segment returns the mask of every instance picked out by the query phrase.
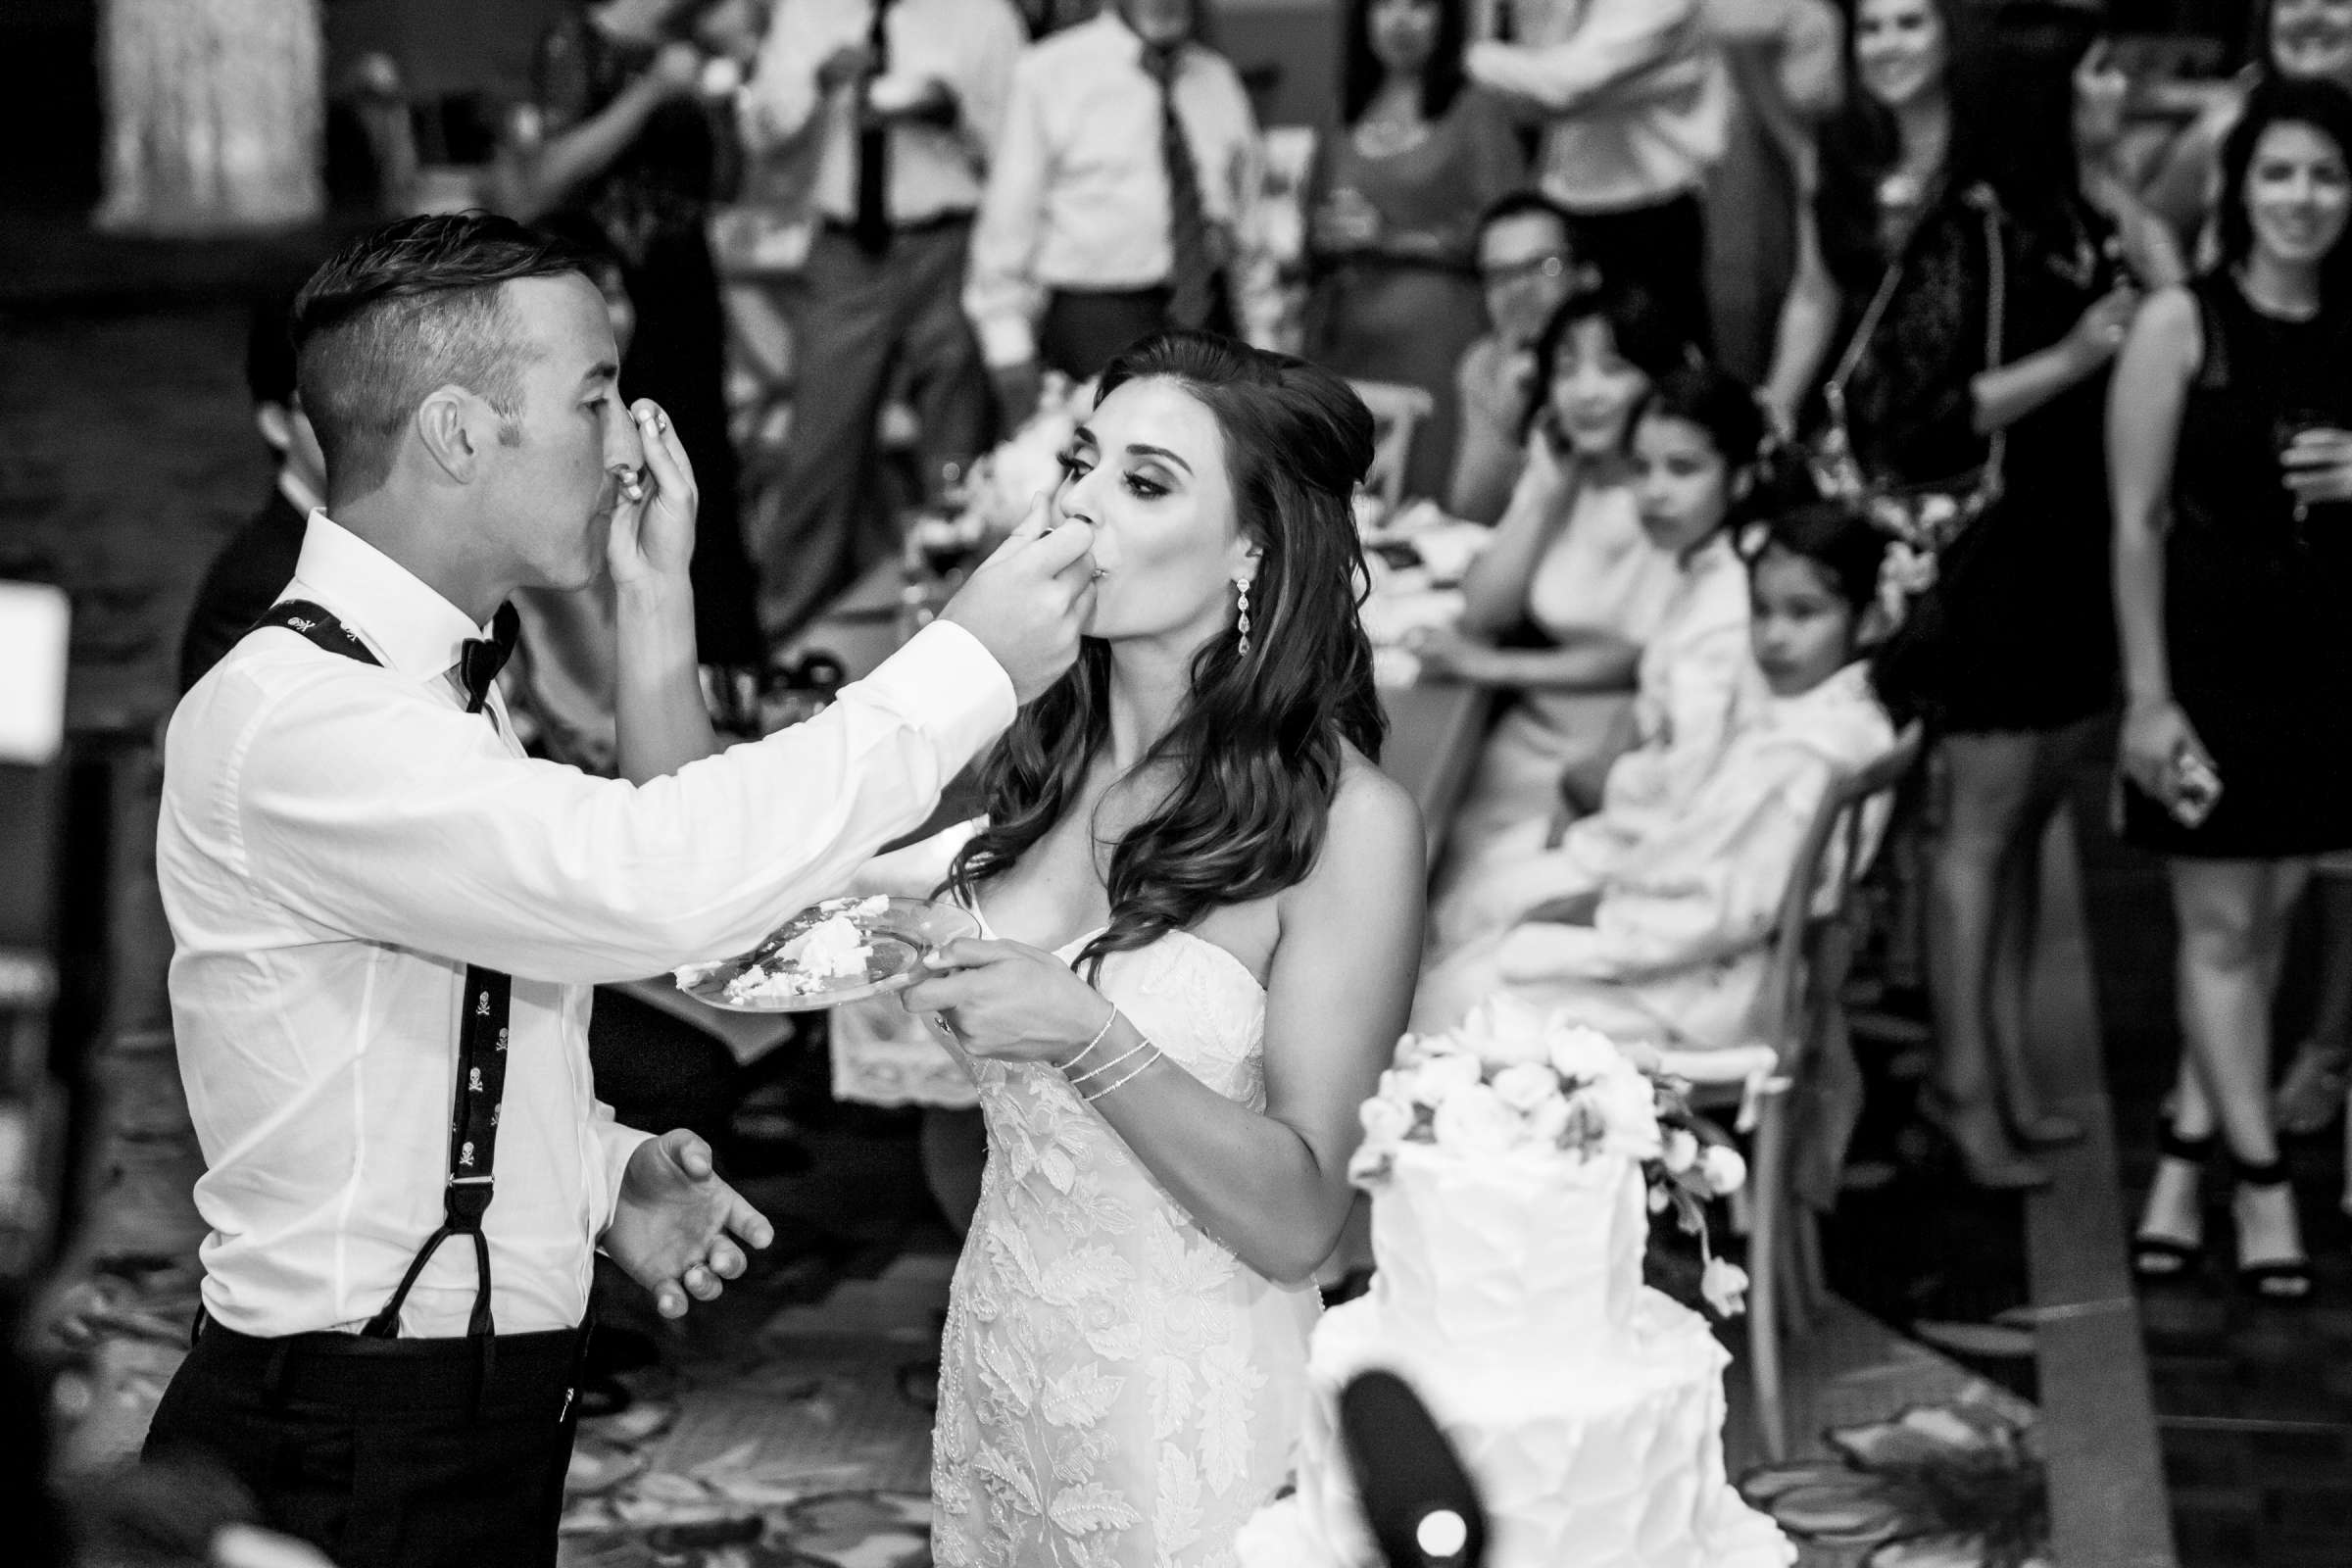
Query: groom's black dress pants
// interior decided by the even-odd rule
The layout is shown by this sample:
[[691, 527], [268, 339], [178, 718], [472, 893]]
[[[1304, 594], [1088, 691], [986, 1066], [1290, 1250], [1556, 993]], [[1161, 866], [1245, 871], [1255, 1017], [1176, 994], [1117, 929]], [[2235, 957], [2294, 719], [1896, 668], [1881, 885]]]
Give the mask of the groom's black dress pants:
[[230, 1471], [257, 1496], [263, 1524], [316, 1544], [340, 1568], [553, 1568], [565, 1475], [576, 1430], [574, 1382], [584, 1337], [577, 1331], [498, 1336], [487, 1365], [474, 1340], [379, 1340], [332, 1332], [261, 1340], [207, 1323], [156, 1410], [145, 1450], [150, 1458], [196, 1449]]

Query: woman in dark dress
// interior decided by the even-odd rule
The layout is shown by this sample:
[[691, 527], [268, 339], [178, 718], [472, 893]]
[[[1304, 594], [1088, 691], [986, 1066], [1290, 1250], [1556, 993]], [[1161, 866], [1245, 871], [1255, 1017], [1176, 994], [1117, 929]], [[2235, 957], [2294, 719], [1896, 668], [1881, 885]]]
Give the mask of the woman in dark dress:
[[730, 675], [719, 686], [730, 704], [737, 698], [733, 673], [757, 671], [766, 656], [756, 613], [756, 580], [739, 533], [737, 462], [723, 395], [724, 321], [706, 229], [722, 147], [700, 86], [707, 56], [682, 33], [708, 0], [599, 0], [564, 18], [542, 39], [534, 65], [534, 104], [518, 119], [505, 207], [527, 221], [557, 211], [586, 216], [619, 256], [638, 325], [621, 368], [621, 385], [629, 397], [651, 397], [668, 411], [688, 451], [702, 497], [692, 569], [700, 661]]
[[1964, 14], [1951, 0], [1859, 0], [1846, 37], [1846, 102], [1819, 130], [1813, 197], [1799, 244], [1797, 268], [1783, 305], [1764, 397], [1786, 426], [1794, 427], [1829, 367], [1831, 353], [1848, 340], [1888, 263], [1942, 193], [1951, 127], [1950, 61], [1968, 45]]
[[2279, 1161], [2267, 1100], [2271, 1005], [2290, 914], [2315, 857], [2352, 848], [2352, 247], [2341, 243], [2352, 207], [2352, 99], [2327, 81], [2273, 81], [2257, 88], [2224, 145], [2219, 267], [2189, 287], [2158, 294], [2133, 329], [2119, 373], [2110, 425], [2114, 468], [2116, 599], [2130, 697], [2122, 749], [2126, 836], [2166, 856], [2180, 930], [2179, 978], [2182, 1058], [2155, 1179], [2134, 1241], [2134, 1266], [2144, 1277], [2180, 1274], [2202, 1255], [2201, 1172], [2219, 1132], [2234, 1167], [2237, 1274], [2248, 1291], [2270, 1299], [2304, 1299], [2312, 1289], [2287, 1174]]
[[[2074, 7], [2009, 5], [1982, 45], [1955, 56], [1953, 136], [1943, 188], [1908, 238], [1886, 312], [1845, 352], [1850, 437], [1862, 470], [1877, 479], [1922, 485], [1968, 474], [1988, 461], [1992, 431], [2006, 436], [2003, 496], [1941, 554], [1936, 578], [1881, 659], [1880, 685], [1891, 709], [1928, 724], [1938, 796], [1926, 895], [1930, 992], [1938, 1050], [1936, 1079], [1921, 1099], [1921, 1114], [1946, 1136], [1971, 1181], [1992, 1188], [2039, 1187], [2048, 1176], [2026, 1151], [2078, 1139], [2081, 1127], [2041, 1108], [2025, 1055], [2024, 988], [2036, 931], [2039, 840], [2114, 696], [2115, 643], [2100, 608], [2108, 601], [2106, 496], [2098, 443], [2105, 371], [2136, 302], [2105, 218], [2082, 197], [2068, 147], [2075, 123], [2075, 74], [2096, 24]], [[2002, 308], [1996, 365], [1988, 368], [1987, 333], [1997, 282]]]
[[1463, 356], [1488, 327], [1475, 259], [1480, 214], [1520, 182], [1525, 162], [1501, 103], [1462, 79], [1467, 0], [1354, 0], [1348, 12], [1343, 125], [1326, 133], [1309, 176], [1309, 260], [1316, 273], [1306, 317], [1305, 355], [1341, 375], [1418, 386], [1432, 395], [1436, 410], [1415, 440], [1404, 486], [1409, 496], [1445, 496], [1459, 424], [1455, 374]]

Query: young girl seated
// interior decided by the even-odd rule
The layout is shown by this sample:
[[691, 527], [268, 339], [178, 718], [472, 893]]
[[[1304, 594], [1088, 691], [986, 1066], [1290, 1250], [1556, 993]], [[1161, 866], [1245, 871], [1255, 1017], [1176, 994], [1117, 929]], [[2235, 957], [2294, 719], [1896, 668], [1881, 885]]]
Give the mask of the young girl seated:
[[1661, 378], [1689, 361], [1690, 350], [1655, 302], [1636, 286], [1607, 285], [1571, 296], [1548, 324], [1536, 351], [1545, 396], [1530, 423], [1527, 465], [1506, 514], [1463, 579], [1465, 605], [1459, 629], [1437, 632], [1415, 646], [1425, 672], [1512, 693], [1449, 826], [1446, 858], [1436, 879], [1440, 897], [1473, 868], [1495, 834], [1550, 816], [1562, 768], [1600, 753], [1630, 705], [1642, 649], [1653, 636], [1677, 576], [1672, 559], [1649, 543], [1639, 521], [1626, 439], [1632, 410]]
[[1532, 858], [1558, 840], [1563, 822], [1582, 817], [1569, 831], [1599, 876], [1627, 845], [1677, 813], [1716, 765], [1738, 713], [1762, 696], [1748, 649], [1749, 585], [1732, 541], [1752, 483], [1764, 422], [1750, 390], [1730, 374], [1703, 365], [1667, 371], [1636, 407], [1627, 426], [1624, 455], [1640, 527], [1648, 544], [1673, 569], [1655, 627], [1639, 655], [1637, 695], [1612, 737], [1559, 775], [1557, 797], [1540, 813], [1494, 831], [1483, 848], [1456, 853], [1460, 870], [1443, 892], [1432, 920], [1432, 954], [1440, 957], [1511, 922], [1528, 906], [1518, 892]]
[[1740, 711], [1729, 737], [1677, 812], [1635, 811], [1624, 828], [1605, 810], [1573, 826], [1561, 847], [1533, 857], [1515, 923], [1467, 947], [1424, 976], [1411, 1022], [1416, 1032], [1443, 1031], [1494, 990], [1509, 990], [1546, 1007], [1558, 1006], [1612, 1035], [1685, 1050], [1743, 1045], [1754, 1025], [1773, 924], [1803, 839], [1836, 781], [1887, 754], [1896, 738], [1856, 655], [1874, 612], [1884, 540], [1850, 509], [1815, 503], [1765, 523], [1748, 563], [1753, 662], [1765, 694]]

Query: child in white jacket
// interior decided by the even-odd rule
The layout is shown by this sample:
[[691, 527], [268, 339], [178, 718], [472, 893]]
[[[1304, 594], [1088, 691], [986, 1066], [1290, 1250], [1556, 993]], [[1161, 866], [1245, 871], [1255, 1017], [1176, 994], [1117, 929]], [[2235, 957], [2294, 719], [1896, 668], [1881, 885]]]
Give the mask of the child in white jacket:
[[1751, 647], [1762, 698], [1744, 706], [1705, 773], [1668, 812], [1642, 798], [1575, 822], [1557, 848], [1530, 857], [1514, 887], [1517, 913], [1512, 922], [1439, 962], [1423, 979], [1411, 1025], [1417, 1033], [1446, 1029], [1494, 990], [1508, 990], [1545, 1007], [1565, 1007], [1603, 1032], [1685, 1050], [1743, 1045], [1754, 1025], [1774, 922], [1803, 839], [1835, 783], [1890, 752], [1896, 736], [1856, 656], [1875, 606], [1884, 540], [1864, 518], [1841, 507], [1812, 504], [1761, 524], [1748, 560]]

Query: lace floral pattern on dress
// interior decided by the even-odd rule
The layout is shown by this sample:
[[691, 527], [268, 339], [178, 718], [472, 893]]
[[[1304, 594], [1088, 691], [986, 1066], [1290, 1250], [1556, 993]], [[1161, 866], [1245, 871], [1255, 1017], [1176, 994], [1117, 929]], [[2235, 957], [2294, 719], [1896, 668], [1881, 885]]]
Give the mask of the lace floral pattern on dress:
[[[945, 1568], [1225, 1568], [1236, 1530], [1277, 1490], [1287, 1472], [1303, 1378], [1306, 1335], [1319, 1306], [1312, 1287], [1283, 1288], [1261, 1277], [1200, 1230], [1055, 1070], [1030, 1064], [975, 1063], [991, 1146], [981, 1202], [956, 1277], [945, 1339], [934, 1453], [935, 1559]], [[1234, 957], [1181, 932], [1104, 961], [1102, 988], [1170, 1058], [1226, 1098], [1262, 1110], [1263, 991]]]

